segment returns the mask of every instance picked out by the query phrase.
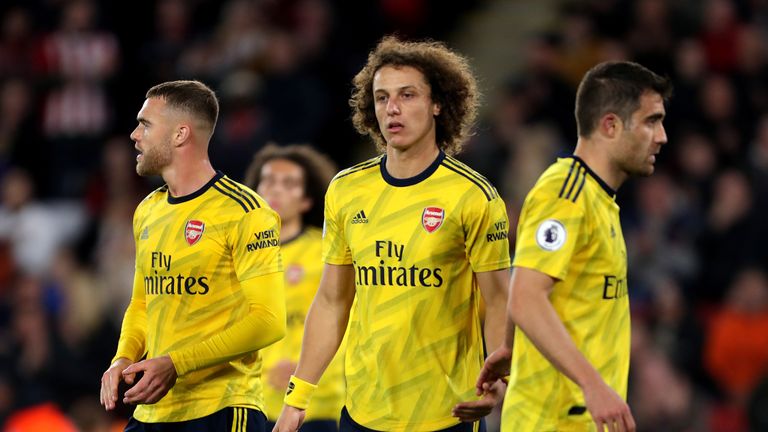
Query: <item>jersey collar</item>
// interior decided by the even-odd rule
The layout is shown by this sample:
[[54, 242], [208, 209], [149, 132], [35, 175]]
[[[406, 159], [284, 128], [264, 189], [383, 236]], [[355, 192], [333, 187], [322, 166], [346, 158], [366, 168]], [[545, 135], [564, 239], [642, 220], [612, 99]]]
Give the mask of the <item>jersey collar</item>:
[[586, 172], [590, 174], [604, 190], [608, 195], [615, 199], [616, 195], [616, 191], [614, 190], [602, 179], [579, 157], [575, 155], [570, 156], [581, 164], [585, 168]]
[[173, 197], [170, 193], [168, 190], [168, 196], [167, 200], [169, 204], [177, 204], [189, 201], [200, 196], [207, 191], [210, 187], [224, 176], [222, 172], [217, 170], [213, 178], [206, 183], [206, 184], [196, 191], [190, 194], [184, 196], [178, 197]]
[[431, 176], [438, 168], [445, 157], [445, 153], [441, 150], [436, 158], [425, 170], [413, 177], [403, 179], [394, 177], [389, 174], [386, 169], [386, 163], [387, 157], [386, 155], [381, 159], [380, 166], [381, 175], [386, 182], [391, 186], [400, 187], [411, 186], [417, 184]]

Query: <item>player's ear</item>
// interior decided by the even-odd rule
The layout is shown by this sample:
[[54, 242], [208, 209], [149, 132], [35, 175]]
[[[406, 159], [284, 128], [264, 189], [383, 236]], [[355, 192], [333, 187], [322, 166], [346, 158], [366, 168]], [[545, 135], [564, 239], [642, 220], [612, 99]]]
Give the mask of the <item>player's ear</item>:
[[607, 113], [601, 117], [598, 126], [598, 132], [602, 135], [607, 138], [614, 138], [618, 136], [624, 126], [620, 117], [613, 113]]
[[190, 138], [191, 133], [191, 129], [190, 125], [181, 123], [177, 126], [172, 138], [175, 146], [180, 146]]
[[440, 113], [440, 105], [436, 103], [433, 103], [433, 116], [438, 116]]

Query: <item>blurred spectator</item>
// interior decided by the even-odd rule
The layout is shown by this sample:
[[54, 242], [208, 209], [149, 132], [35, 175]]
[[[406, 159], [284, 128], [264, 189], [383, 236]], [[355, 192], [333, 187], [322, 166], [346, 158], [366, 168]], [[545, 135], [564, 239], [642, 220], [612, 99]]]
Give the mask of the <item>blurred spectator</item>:
[[577, 86], [586, 71], [600, 61], [601, 41], [594, 33], [592, 17], [588, 14], [587, 9], [577, 3], [571, 3], [564, 7], [562, 13], [562, 43], [560, 51], [559, 66], [564, 78], [573, 88]]
[[147, 78], [152, 85], [177, 78], [178, 60], [189, 43], [191, 36], [191, 3], [184, 0], [161, 0], [156, 3], [154, 19], [155, 33], [152, 39], [144, 45], [141, 51], [141, 58], [147, 70]]
[[52, 145], [56, 164], [55, 173], [59, 194], [77, 196], [83, 194], [88, 171], [94, 168], [99, 152], [95, 149], [99, 138], [106, 132], [109, 125], [112, 105], [104, 84], [114, 75], [121, 57], [116, 37], [110, 32], [97, 30], [97, 4], [90, 0], [74, 0], [63, 5], [59, 27], [44, 38], [42, 47], [44, 63], [44, 71], [51, 86], [44, 101], [43, 128]]
[[47, 403], [23, 409], [11, 416], [5, 425], [3, 432], [35, 432], [42, 431], [69, 432], [79, 432], [75, 426], [58, 407], [50, 403]]
[[768, 278], [762, 269], [751, 267], [739, 271], [734, 282], [729, 288], [725, 304], [713, 319], [708, 332], [704, 359], [707, 369], [724, 394], [722, 400], [712, 411], [712, 429], [716, 432], [737, 431], [746, 430], [748, 400], [768, 370]]
[[768, 275], [760, 268], [747, 268], [738, 272], [734, 281], [728, 290], [724, 305], [713, 319], [707, 334], [705, 357], [707, 369], [720, 387], [730, 399], [744, 403], [759, 381], [768, 371]]
[[741, 24], [733, 1], [727, 0], [707, 0], [703, 11], [702, 30], [699, 36], [704, 48], [709, 68], [716, 72], [732, 72], [736, 67], [738, 56], [738, 50], [733, 49], [738, 43], [739, 33], [741, 29]]
[[628, 222], [627, 237], [629, 266], [634, 270], [630, 276], [633, 289], [633, 300], [641, 301], [650, 294], [660, 275], [669, 275], [676, 279], [688, 280], [695, 277], [697, 269], [697, 257], [691, 243], [695, 237], [695, 224], [691, 224], [690, 203], [686, 202], [679, 188], [666, 173], [661, 172], [636, 184], [636, 207], [643, 210], [641, 215], [633, 215], [634, 223]]
[[46, 162], [40, 151], [38, 139], [35, 133], [35, 119], [32, 114], [32, 107], [34, 99], [28, 82], [22, 78], [10, 78], [6, 80], [0, 80], [0, 176], [12, 165], [39, 172], [46, 169]]
[[13, 169], [4, 176], [0, 182], [0, 240], [7, 240], [11, 245], [14, 258], [22, 272], [39, 276], [46, 272], [57, 249], [61, 245], [76, 238], [84, 224], [84, 216], [81, 208], [73, 203], [42, 204], [34, 199], [34, 187], [28, 174], [20, 169]]
[[36, 51], [34, 47], [35, 39], [33, 32], [29, 11], [21, 6], [13, 6], [6, 10], [0, 21], [0, 78], [29, 76], [34, 72], [35, 56]]
[[759, 261], [764, 252], [763, 247], [767, 240], [765, 223], [754, 210], [754, 196], [748, 180], [743, 173], [735, 170], [728, 170], [719, 175], [715, 180], [711, 204], [708, 210], [706, 226], [701, 230], [697, 243], [701, 271], [699, 275], [696, 290], [699, 300], [718, 301], [723, 297], [724, 291], [739, 268], [746, 263]]

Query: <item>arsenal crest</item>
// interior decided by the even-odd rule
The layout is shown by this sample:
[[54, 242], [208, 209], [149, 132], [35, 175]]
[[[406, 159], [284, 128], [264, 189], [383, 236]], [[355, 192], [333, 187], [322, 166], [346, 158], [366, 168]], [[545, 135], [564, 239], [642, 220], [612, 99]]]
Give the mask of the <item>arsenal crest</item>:
[[190, 220], [186, 222], [185, 231], [185, 239], [190, 246], [193, 245], [199, 241], [203, 234], [205, 225], [204, 222], [197, 220]]
[[444, 219], [444, 211], [442, 208], [434, 207], [427, 207], [423, 210], [422, 217], [422, 224], [425, 230], [429, 233], [436, 231], [442, 224]]

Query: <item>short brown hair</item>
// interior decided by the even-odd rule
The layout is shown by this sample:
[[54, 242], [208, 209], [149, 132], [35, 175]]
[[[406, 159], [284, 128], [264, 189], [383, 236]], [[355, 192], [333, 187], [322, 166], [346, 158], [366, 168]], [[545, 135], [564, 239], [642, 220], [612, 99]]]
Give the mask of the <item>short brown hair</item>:
[[214, 91], [202, 82], [194, 80], [179, 80], [166, 82], [156, 85], [149, 89], [146, 94], [146, 98], [163, 98], [169, 106], [187, 113], [191, 114], [201, 120], [212, 134], [218, 118], [219, 110], [219, 101]]
[[641, 65], [633, 62], [621, 61], [617, 62], [604, 62], [595, 66], [586, 73], [577, 90], [575, 113], [579, 137], [588, 137], [596, 128], [601, 117], [608, 113], [614, 113], [625, 123], [629, 122], [633, 113], [640, 107], [640, 97], [647, 91], [652, 91], [659, 94], [666, 101], [670, 98], [672, 91], [672, 86], [669, 79], [658, 75]]
[[312, 200], [312, 205], [308, 212], [302, 215], [302, 222], [306, 225], [322, 226], [324, 209], [324, 196], [328, 185], [337, 171], [336, 165], [326, 156], [308, 145], [290, 145], [282, 147], [274, 144], [268, 144], [256, 153], [246, 171], [244, 184], [256, 190], [261, 180], [261, 172], [264, 165], [272, 160], [281, 159], [290, 161], [300, 166], [304, 174], [304, 184], [305, 196]]
[[436, 118], [436, 140], [439, 148], [449, 154], [455, 154], [460, 151], [464, 141], [469, 134], [477, 113], [479, 95], [475, 78], [466, 58], [448, 48], [442, 43], [433, 41], [405, 42], [393, 36], [387, 36], [382, 39], [368, 57], [367, 64], [353, 79], [354, 88], [349, 103], [353, 112], [352, 120], [357, 132], [372, 137], [380, 151], [386, 148], [386, 142], [380, 130], [375, 113], [372, 84], [375, 73], [384, 66], [413, 67], [423, 74], [430, 88], [432, 101], [440, 105], [440, 113]]

